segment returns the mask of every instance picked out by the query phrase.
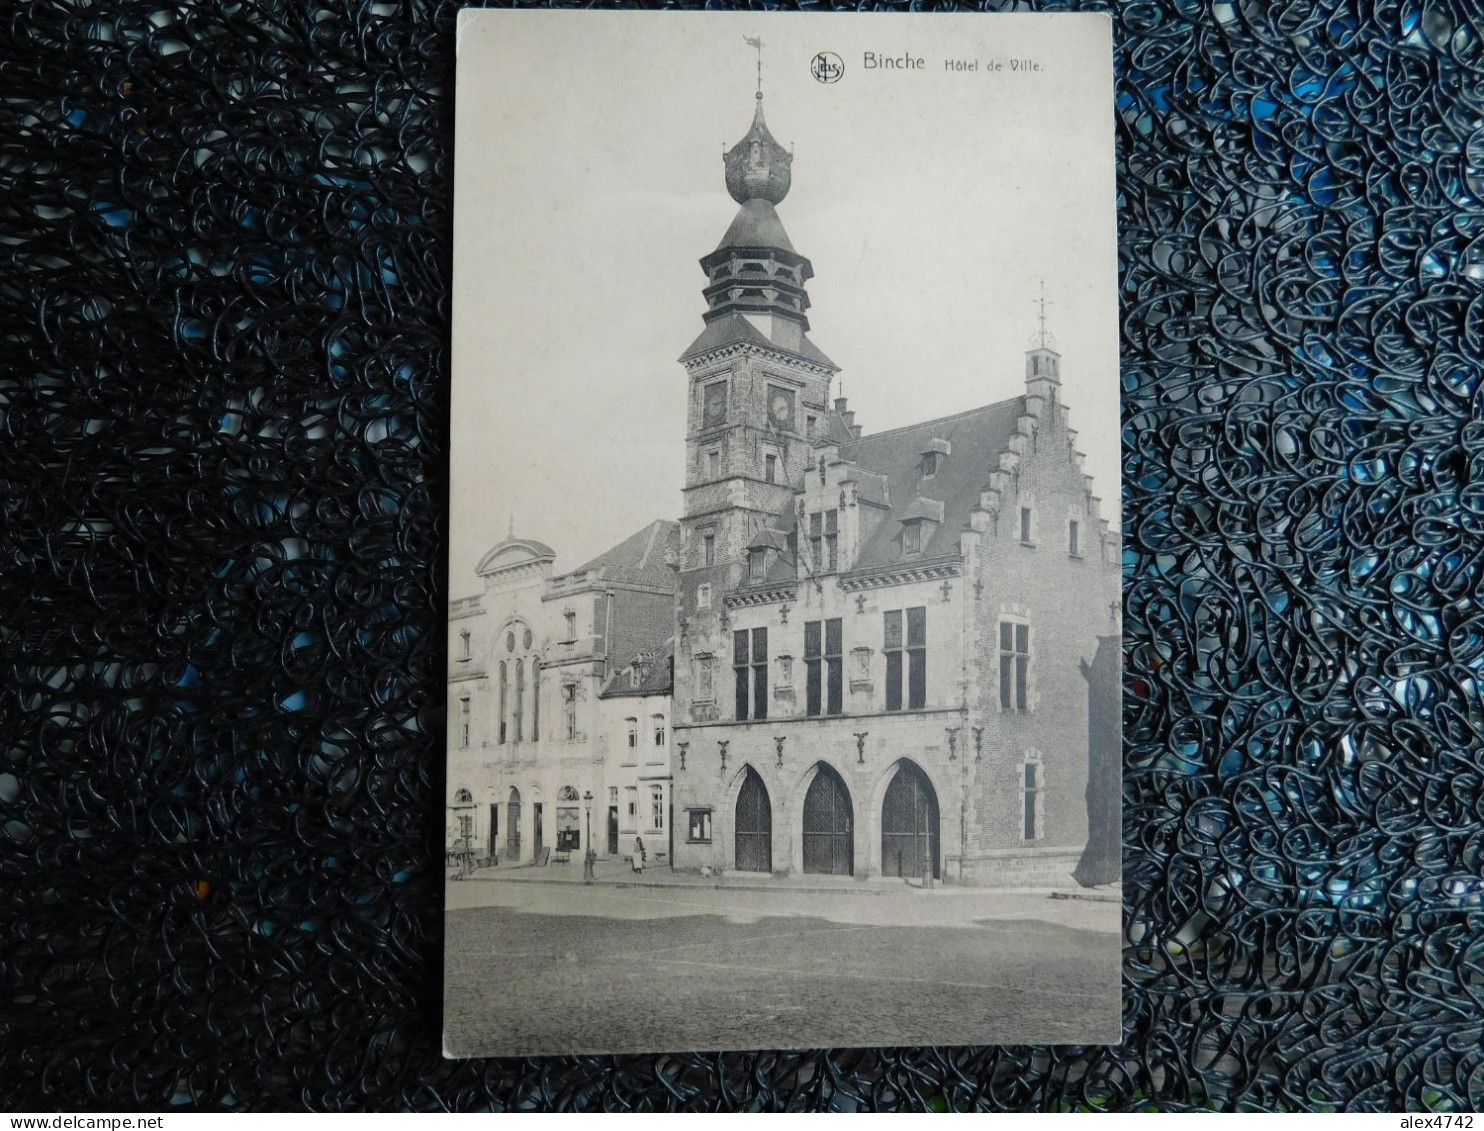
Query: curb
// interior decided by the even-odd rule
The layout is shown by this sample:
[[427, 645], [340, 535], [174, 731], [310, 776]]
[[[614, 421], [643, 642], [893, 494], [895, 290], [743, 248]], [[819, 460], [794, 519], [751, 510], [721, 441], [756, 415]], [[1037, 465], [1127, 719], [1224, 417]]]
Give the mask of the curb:
[[833, 894], [880, 896], [911, 893], [923, 895], [972, 895], [1041, 896], [1052, 900], [1121, 903], [1121, 896], [1070, 892], [1060, 889], [1037, 887], [977, 887], [953, 885], [941, 885], [929, 891], [916, 886], [815, 885], [801, 886], [761, 883], [714, 882], [710, 883], [631, 880], [600, 880], [590, 885], [575, 880], [540, 877], [527, 878], [493, 877], [470, 877], [463, 882], [473, 882], [626, 889], [643, 889], [766, 892], [770, 893]]

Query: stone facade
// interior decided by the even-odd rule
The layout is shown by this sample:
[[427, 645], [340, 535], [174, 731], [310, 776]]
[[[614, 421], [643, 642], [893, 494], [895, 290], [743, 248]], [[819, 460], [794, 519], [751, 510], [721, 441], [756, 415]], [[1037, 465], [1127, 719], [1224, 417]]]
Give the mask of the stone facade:
[[1088, 687], [1080, 668], [1117, 624], [1120, 550], [1082, 465], [1060, 390], [1060, 359], [1044, 337], [1029, 351], [1018, 395], [956, 416], [865, 436], [844, 399], [830, 400], [836, 368], [809, 338], [804, 301], [736, 284], [774, 277], [783, 264], [801, 284], [813, 270], [790, 244], [774, 208], [784, 194], [774, 186], [765, 201], [745, 200], [721, 245], [701, 262], [708, 275], [706, 330], [682, 357], [691, 400], [676, 598], [675, 794], [677, 868], [922, 877], [984, 884], [1066, 883], [1087, 841]]

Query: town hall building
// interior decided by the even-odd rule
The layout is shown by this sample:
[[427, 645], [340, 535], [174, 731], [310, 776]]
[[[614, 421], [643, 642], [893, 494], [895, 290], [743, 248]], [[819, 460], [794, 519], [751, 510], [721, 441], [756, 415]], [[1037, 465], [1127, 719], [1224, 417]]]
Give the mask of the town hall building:
[[[688, 411], [680, 521], [647, 527], [665, 544], [663, 567], [649, 556], [628, 589], [587, 569], [553, 579], [549, 548], [510, 537], [479, 566], [487, 589], [474, 605], [453, 605], [451, 668], [451, 768], [451, 815], [466, 806], [474, 839], [507, 845], [510, 860], [532, 860], [530, 836], [548, 838], [572, 818], [563, 801], [532, 814], [527, 796], [597, 798], [598, 827], [572, 841], [603, 852], [647, 820], [664, 823], [665, 864], [676, 869], [986, 884], [1063, 883], [1078, 867], [1092, 831], [1116, 864], [1117, 823], [1117, 774], [1090, 772], [1090, 759], [1116, 762], [1120, 547], [1084, 467], [1061, 391], [1061, 359], [1043, 328], [1010, 395], [948, 417], [868, 431], [833, 388], [839, 369], [811, 338], [807, 289], [813, 266], [791, 243], [777, 209], [790, 189], [792, 156], [768, 132], [759, 91], [751, 129], [724, 157], [725, 184], [739, 208], [716, 248], [701, 259], [706, 307], [700, 333], [680, 357]], [[612, 741], [575, 740], [560, 716], [572, 688], [583, 704], [615, 703]], [[630, 721], [657, 741], [657, 718], [667, 719], [663, 762], [622, 765]], [[531, 695], [523, 720], [542, 710], [542, 737], [509, 731], [509, 704]], [[484, 696], [500, 721], [471, 730], [466, 711]], [[624, 691], [620, 668], [647, 654], [651, 666]], [[658, 807], [630, 821], [628, 791]], [[602, 620], [644, 623], [621, 642]], [[1090, 831], [1089, 810], [1107, 826]]]

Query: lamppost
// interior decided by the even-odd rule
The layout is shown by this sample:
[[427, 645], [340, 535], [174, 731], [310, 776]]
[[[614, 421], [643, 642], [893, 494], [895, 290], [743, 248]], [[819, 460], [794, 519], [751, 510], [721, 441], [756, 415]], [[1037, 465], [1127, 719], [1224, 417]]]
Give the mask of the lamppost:
[[586, 790], [583, 796], [585, 804], [585, 828], [584, 883], [589, 884], [593, 883], [595, 878], [595, 869], [596, 853], [591, 844], [591, 803], [593, 799], [592, 791]]

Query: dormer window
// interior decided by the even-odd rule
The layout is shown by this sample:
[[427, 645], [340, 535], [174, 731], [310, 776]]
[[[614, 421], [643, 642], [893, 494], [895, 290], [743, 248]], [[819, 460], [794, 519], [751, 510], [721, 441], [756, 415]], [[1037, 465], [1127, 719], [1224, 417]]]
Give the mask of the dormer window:
[[919, 496], [910, 505], [900, 519], [902, 527], [902, 552], [904, 557], [921, 554], [931, 540], [934, 532], [944, 519], [944, 505], [942, 501], [930, 499]]
[[922, 545], [922, 523], [917, 521], [904, 524], [903, 531], [903, 553], [907, 555], [921, 553]]
[[931, 479], [940, 471], [951, 450], [949, 441], [935, 437], [927, 442], [920, 454], [919, 474], [922, 479]]
[[818, 572], [832, 572], [838, 569], [838, 556], [839, 512], [835, 509], [809, 513], [809, 531], [810, 545], [814, 569]]
[[640, 686], [641, 678], [641, 666], [636, 663], [631, 665], [629, 674], [630, 678], [630, 689], [636, 689]]
[[766, 563], [766, 550], [761, 548], [749, 550], [749, 580], [753, 582], [759, 582], [764, 579]]

